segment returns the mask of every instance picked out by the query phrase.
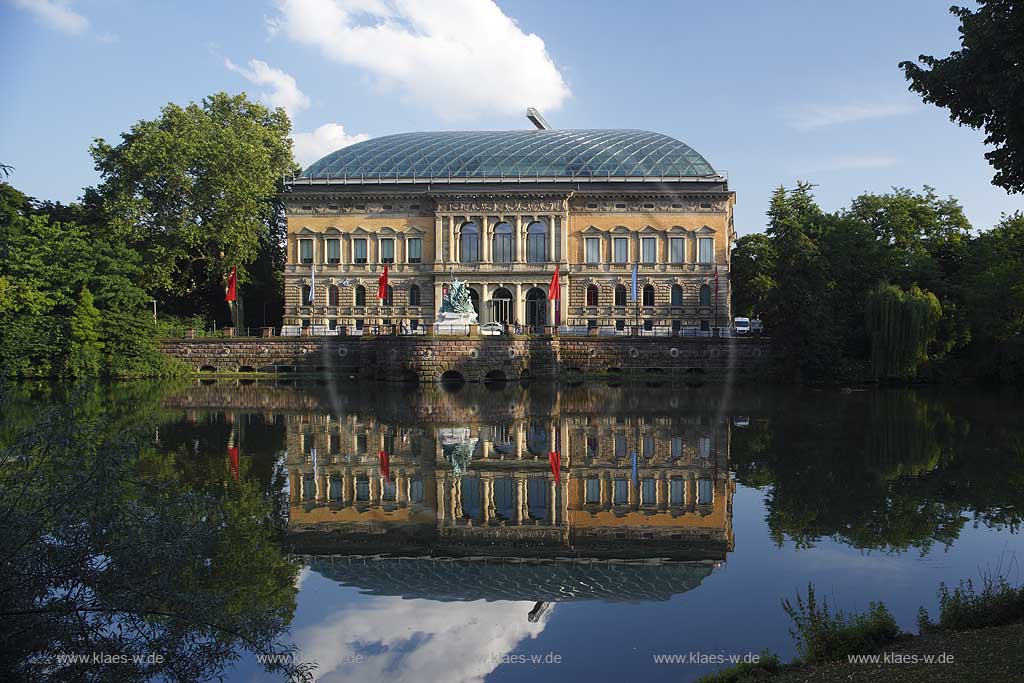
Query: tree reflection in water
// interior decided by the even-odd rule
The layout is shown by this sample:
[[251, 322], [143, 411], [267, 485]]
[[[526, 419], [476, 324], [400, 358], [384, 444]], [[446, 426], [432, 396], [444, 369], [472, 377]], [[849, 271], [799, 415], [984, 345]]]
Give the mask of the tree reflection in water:
[[[9, 673], [7, 680], [58, 681], [212, 680], [243, 652], [284, 656], [266, 667], [293, 680], [311, 680], [310, 667], [290, 660], [291, 649], [278, 640], [294, 614], [298, 565], [281, 554], [277, 537], [281, 530], [272, 497], [250, 480], [232, 481], [226, 462], [218, 476], [184, 482], [172, 456], [156, 453], [152, 444], [152, 396], [82, 389], [62, 406], [37, 413], [24, 409], [34, 404], [5, 395], [0, 400], [3, 426], [0, 455], [0, 550], [5, 564], [0, 579], [0, 669]], [[86, 659], [69, 664], [72, 654]]]

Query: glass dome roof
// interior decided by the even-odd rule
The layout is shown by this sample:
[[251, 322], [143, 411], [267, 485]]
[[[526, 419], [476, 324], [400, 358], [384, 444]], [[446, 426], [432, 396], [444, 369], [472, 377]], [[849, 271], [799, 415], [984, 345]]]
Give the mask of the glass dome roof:
[[648, 178], [675, 177], [694, 178], [718, 175], [705, 158], [683, 142], [662, 134], [639, 130], [595, 129], [545, 129], [540, 130], [420, 132], [396, 134], [372, 139], [337, 150], [306, 168], [300, 177], [311, 180], [372, 179], [569, 178]]

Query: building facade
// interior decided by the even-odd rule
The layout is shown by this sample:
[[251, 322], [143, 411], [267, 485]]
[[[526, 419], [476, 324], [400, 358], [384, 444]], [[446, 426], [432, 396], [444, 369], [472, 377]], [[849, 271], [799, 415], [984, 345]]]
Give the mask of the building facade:
[[[668, 136], [637, 130], [543, 130], [410, 133], [376, 138], [338, 150], [313, 164], [290, 183], [284, 196], [288, 226], [284, 324], [353, 330], [382, 325], [418, 329], [433, 322], [446, 284], [454, 278], [467, 282], [480, 321], [551, 327], [556, 319], [564, 326], [624, 331], [635, 325], [654, 333], [708, 331], [731, 321], [729, 272], [735, 198], [726, 178], [689, 146]], [[561, 297], [554, 302], [548, 288], [557, 266]], [[384, 267], [388, 267], [388, 289], [380, 295], [377, 284]], [[633, 267], [638, 275], [634, 301]]]

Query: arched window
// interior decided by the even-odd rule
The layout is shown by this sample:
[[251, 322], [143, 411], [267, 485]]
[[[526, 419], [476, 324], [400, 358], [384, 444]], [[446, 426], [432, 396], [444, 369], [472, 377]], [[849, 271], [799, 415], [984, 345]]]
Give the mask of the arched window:
[[392, 306], [394, 299], [394, 289], [392, 285], [388, 285], [387, 288], [384, 299], [382, 301], [382, 306]]
[[647, 306], [655, 306], [655, 291], [652, 285], [648, 285], [643, 286], [642, 297], [642, 305]]
[[711, 288], [707, 284], [703, 284], [700, 288], [699, 293], [699, 306], [711, 306]]
[[360, 307], [366, 307], [366, 292], [365, 287], [361, 285], [357, 285], [355, 289], [355, 306]]
[[614, 297], [614, 306], [626, 306], [627, 296], [626, 287], [621, 284], [616, 285]]
[[301, 290], [301, 297], [300, 306], [307, 306], [311, 305], [310, 300], [310, 293], [311, 289], [309, 285], [302, 285]]
[[682, 287], [678, 284], [673, 284], [671, 290], [671, 306], [683, 306], [683, 291]]
[[597, 285], [592, 284], [587, 287], [586, 294], [586, 306], [598, 306], [599, 296], [599, 291]]
[[494, 228], [493, 251], [492, 258], [495, 263], [509, 263], [513, 261], [513, 227], [507, 222], [498, 223]]
[[547, 261], [547, 246], [548, 230], [546, 224], [540, 221], [529, 224], [527, 232], [527, 262], [532, 263], [543, 263]]
[[495, 322], [499, 322], [507, 324], [514, 322], [514, 312], [512, 306], [512, 294], [507, 288], [501, 287], [494, 291], [491, 302], [492, 312], [492, 318]]
[[339, 288], [335, 285], [331, 285], [328, 289], [328, 295], [329, 293], [328, 302], [329, 306], [339, 306], [339, 301], [340, 295]]
[[414, 284], [410, 286], [409, 291], [408, 298], [409, 306], [421, 306], [421, 294], [419, 286]]
[[461, 229], [460, 248], [460, 262], [467, 263], [475, 263], [480, 261], [480, 233], [479, 229], [475, 223], [470, 222], [464, 224]]

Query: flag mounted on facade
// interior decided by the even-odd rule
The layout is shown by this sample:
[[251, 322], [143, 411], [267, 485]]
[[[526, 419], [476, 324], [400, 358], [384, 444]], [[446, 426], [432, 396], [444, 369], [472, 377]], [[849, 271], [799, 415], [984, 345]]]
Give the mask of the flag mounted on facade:
[[633, 266], [631, 280], [631, 299], [634, 304], [638, 301], [638, 264], [635, 263]]
[[228, 280], [225, 296], [225, 300], [229, 303], [237, 301], [237, 267], [232, 267]]
[[239, 477], [239, 448], [236, 446], [232, 446], [228, 448], [229, 461], [231, 473], [234, 480], [238, 481]]
[[381, 474], [384, 479], [384, 481], [390, 483], [389, 456], [385, 450], [379, 450], [378, 455]]
[[553, 473], [556, 484], [560, 484], [561, 457], [559, 451], [549, 451], [549, 461], [551, 469]]
[[378, 299], [383, 300], [387, 298], [388, 282], [388, 266], [386, 263], [382, 272], [378, 279]]
[[637, 452], [633, 451], [631, 454], [631, 472], [632, 478], [634, 485], [638, 485], [638, 461]]
[[315, 266], [311, 266], [311, 275], [309, 293], [308, 300], [308, 304], [313, 305], [315, 301]]
[[555, 302], [554, 311], [555, 318], [554, 323], [556, 327], [560, 325], [560, 290], [559, 267], [556, 263], [556, 267], [549, 285], [548, 296], [550, 300]]

